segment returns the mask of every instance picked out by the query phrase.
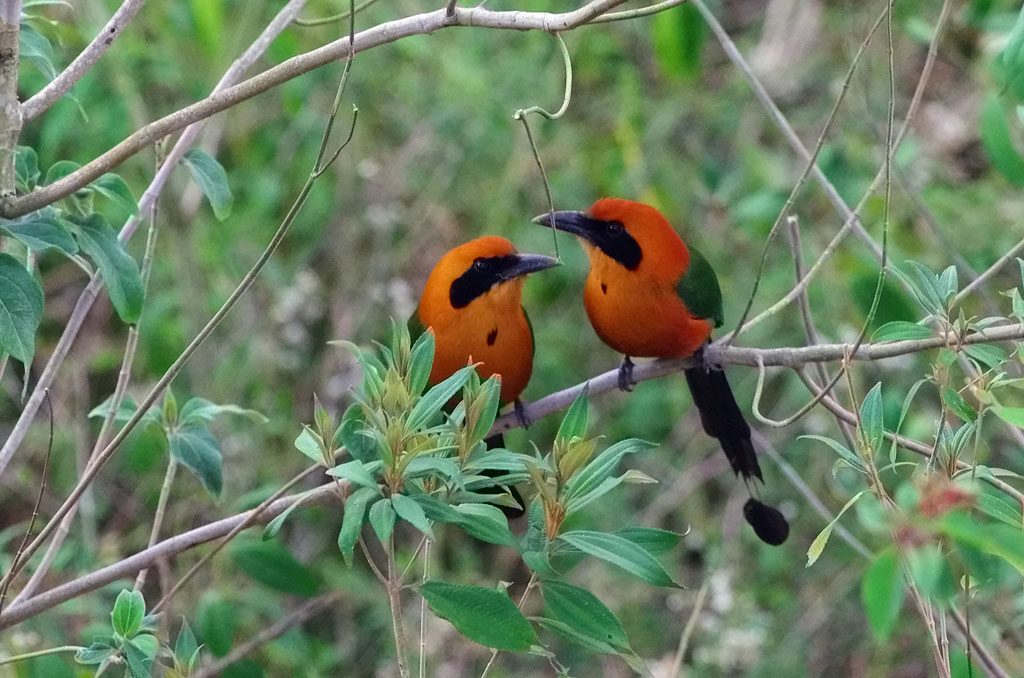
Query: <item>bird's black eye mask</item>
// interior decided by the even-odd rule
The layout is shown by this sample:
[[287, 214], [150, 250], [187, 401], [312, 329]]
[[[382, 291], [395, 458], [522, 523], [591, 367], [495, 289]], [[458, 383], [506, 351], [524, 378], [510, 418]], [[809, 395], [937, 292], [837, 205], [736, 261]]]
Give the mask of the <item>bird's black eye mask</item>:
[[515, 254], [495, 257], [482, 257], [475, 259], [472, 265], [451, 284], [449, 297], [451, 305], [456, 309], [465, 307], [475, 299], [483, 295], [495, 285], [510, 279], [509, 273], [515, 270], [520, 258]]
[[541, 215], [534, 219], [535, 223], [547, 226], [553, 226], [558, 229], [579, 236], [597, 247], [605, 254], [629, 270], [637, 270], [642, 259], [642, 251], [638, 243], [628, 232], [621, 222], [616, 220], [603, 220], [592, 217], [585, 212], [573, 211], [561, 211]]
[[630, 235], [620, 221], [606, 221], [591, 219], [590, 236], [584, 236], [604, 253], [629, 270], [636, 270], [642, 259], [642, 251], [636, 240]]

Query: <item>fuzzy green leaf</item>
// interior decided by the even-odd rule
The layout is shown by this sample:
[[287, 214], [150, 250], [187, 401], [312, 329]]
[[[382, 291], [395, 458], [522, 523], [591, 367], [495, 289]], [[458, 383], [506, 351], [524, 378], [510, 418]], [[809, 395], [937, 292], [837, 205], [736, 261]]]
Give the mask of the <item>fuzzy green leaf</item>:
[[338, 541], [339, 548], [347, 565], [351, 567], [354, 551], [354, 547], [363, 525], [367, 503], [379, 495], [378, 489], [364, 488], [359, 488], [352, 493], [345, 502], [342, 526], [339, 532]]
[[564, 582], [554, 581], [544, 581], [541, 587], [545, 605], [546, 615], [550, 618], [565, 623], [577, 632], [588, 637], [621, 649], [629, 649], [628, 639], [621, 624], [612, 611], [605, 606], [594, 594], [587, 590]]
[[401, 494], [396, 494], [391, 497], [392, 505], [397, 515], [404, 520], [410, 523], [433, 541], [434, 537], [430, 523], [420, 504], [409, 497]]
[[200, 188], [210, 204], [217, 219], [222, 221], [230, 215], [233, 199], [226, 172], [220, 163], [206, 152], [198, 148], [193, 148], [186, 152], [182, 162], [190, 171], [193, 179]]
[[69, 255], [77, 253], [79, 248], [77, 243], [65, 226], [65, 222], [57, 216], [54, 210], [40, 210], [13, 220], [0, 220], [0, 233], [5, 233], [18, 240], [31, 250], [42, 251], [52, 248]]
[[95, 191], [111, 200], [129, 215], [134, 214], [138, 209], [138, 205], [131, 190], [123, 179], [115, 173], [108, 173], [103, 175], [90, 185]]
[[504, 651], [517, 652], [527, 650], [536, 640], [536, 635], [531, 625], [518, 609], [504, 590], [463, 585], [440, 581], [430, 581], [423, 584], [421, 593], [433, 612], [438, 616], [447, 620], [466, 637], [479, 644]]
[[319, 587], [317, 580], [303, 564], [298, 561], [290, 551], [278, 541], [266, 541], [251, 539], [235, 540], [231, 547], [231, 558], [235, 565], [252, 579], [276, 591], [307, 597], [315, 595]]
[[636, 544], [620, 536], [601, 532], [580, 530], [563, 533], [558, 539], [588, 554], [615, 565], [643, 580], [656, 586], [678, 586], [666, 572], [661, 564], [648, 552]]
[[893, 341], [910, 340], [918, 340], [927, 338], [933, 335], [933, 330], [927, 326], [907, 321], [897, 320], [888, 322], [875, 330], [871, 337], [871, 341], [877, 343]]
[[26, 365], [30, 363], [34, 355], [35, 347], [35, 335], [42, 318], [44, 301], [42, 289], [34, 276], [14, 257], [5, 253], [0, 253], [0, 354], [9, 354]]
[[882, 552], [874, 559], [863, 577], [861, 587], [861, 596], [870, 627], [878, 639], [885, 640], [890, 636], [895, 626], [903, 600], [903, 583], [895, 550], [890, 547]]
[[379, 540], [382, 544], [386, 544], [392, 533], [396, 517], [390, 498], [385, 497], [377, 500], [371, 507], [369, 511], [369, 520], [372, 527]]
[[133, 324], [137, 322], [141, 313], [144, 297], [144, 291], [138, 264], [123, 248], [111, 226], [97, 214], [92, 214], [83, 223], [78, 225], [77, 234], [79, 244], [83, 252], [93, 260], [98, 268], [115, 309], [123, 322]]
[[112, 628], [120, 635], [125, 638], [130, 638], [139, 632], [145, 612], [145, 603], [141, 592], [134, 590], [122, 589], [117, 598], [111, 614]]
[[167, 435], [170, 452], [173, 457], [196, 474], [206, 489], [215, 497], [219, 497], [223, 486], [222, 465], [222, 458], [218, 442], [210, 432], [204, 428], [184, 428], [174, 430]]

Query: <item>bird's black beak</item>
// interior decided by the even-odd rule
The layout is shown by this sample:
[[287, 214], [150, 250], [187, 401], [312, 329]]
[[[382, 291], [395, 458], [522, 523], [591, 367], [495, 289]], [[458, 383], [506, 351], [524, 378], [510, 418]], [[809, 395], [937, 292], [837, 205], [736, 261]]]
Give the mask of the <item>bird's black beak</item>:
[[518, 277], [550, 268], [559, 264], [558, 260], [550, 256], [535, 254], [517, 254], [509, 255], [506, 259], [506, 263], [501, 272], [501, 277], [506, 280], [510, 280]]
[[557, 211], [542, 214], [534, 218], [532, 222], [567, 232], [592, 241], [594, 234], [594, 227], [598, 221], [584, 212], [578, 211]]

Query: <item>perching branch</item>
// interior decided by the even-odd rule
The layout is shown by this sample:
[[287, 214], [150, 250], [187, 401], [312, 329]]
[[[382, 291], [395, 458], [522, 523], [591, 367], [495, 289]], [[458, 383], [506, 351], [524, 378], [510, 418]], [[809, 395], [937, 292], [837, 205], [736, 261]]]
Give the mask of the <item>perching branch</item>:
[[[863, 344], [851, 354], [852, 344], [824, 344], [813, 346], [760, 349], [721, 345], [721, 339], [706, 348], [705, 355], [710, 364], [757, 366], [760, 360], [765, 367], [784, 367], [795, 368], [808, 364], [843, 360], [845, 355], [852, 361], [875, 361], [945, 347], [955, 348], [967, 345], [1024, 339], [1024, 323], [991, 328], [965, 336], [951, 344], [949, 338], [933, 337], [925, 339]], [[524, 405], [524, 411], [528, 421], [533, 421], [565, 408], [575, 400], [586, 385], [592, 394], [618, 389], [618, 369], [612, 369], [585, 382]], [[633, 373], [634, 379], [639, 382], [664, 376], [694, 365], [693, 358], [661, 359], [635, 365]], [[517, 427], [517, 414], [511, 412], [498, 418], [488, 435], [506, 432]]]
[[314, 69], [363, 51], [413, 35], [427, 34], [452, 26], [461, 26], [507, 30], [538, 30], [548, 32], [566, 31], [588, 23], [626, 0], [594, 0], [577, 10], [558, 14], [544, 12], [494, 11], [479, 6], [471, 8], [456, 7], [453, 16], [448, 16], [445, 8], [380, 24], [356, 34], [352, 45], [348, 35], [312, 51], [291, 58], [249, 79], [215, 93], [204, 99], [142, 127], [113, 148], [69, 175], [25, 195], [11, 199], [0, 205], [0, 217], [11, 218], [32, 212], [71, 194], [95, 180], [151, 144], [193, 123], [200, 121]]
[[272, 503], [257, 518], [253, 515], [256, 509], [225, 518], [167, 539], [132, 556], [44, 592], [18, 605], [13, 605], [0, 616], [0, 629], [7, 628], [57, 605], [116, 581], [133, 577], [138, 571], [151, 566], [159, 560], [170, 557], [227, 535], [239, 525], [248, 521], [253, 525], [262, 525], [273, 519], [290, 506], [301, 496], [305, 506], [322, 504], [336, 500], [334, 483], [327, 483], [305, 493], [286, 496]]
[[88, 71], [92, 67], [119, 36], [146, 0], [125, 0], [87, 47], [74, 59], [68, 67], [42, 89], [21, 105], [21, 113], [25, 122], [32, 119], [43, 112], [70, 90]]

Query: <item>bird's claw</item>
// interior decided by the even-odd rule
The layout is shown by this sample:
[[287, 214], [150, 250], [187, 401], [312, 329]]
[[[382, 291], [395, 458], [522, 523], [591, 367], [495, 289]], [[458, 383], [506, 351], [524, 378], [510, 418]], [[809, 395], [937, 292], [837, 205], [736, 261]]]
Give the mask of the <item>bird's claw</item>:
[[708, 360], [705, 351], [707, 344], [702, 344], [693, 355], [695, 363], [695, 367], [705, 373], [709, 373], [712, 369], [712, 366]]
[[633, 386], [637, 383], [633, 376], [633, 371], [634, 365], [627, 355], [619, 366], [618, 377], [618, 388], [623, 391], [631, 392]]

